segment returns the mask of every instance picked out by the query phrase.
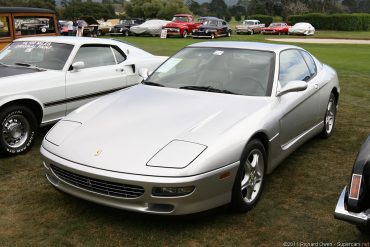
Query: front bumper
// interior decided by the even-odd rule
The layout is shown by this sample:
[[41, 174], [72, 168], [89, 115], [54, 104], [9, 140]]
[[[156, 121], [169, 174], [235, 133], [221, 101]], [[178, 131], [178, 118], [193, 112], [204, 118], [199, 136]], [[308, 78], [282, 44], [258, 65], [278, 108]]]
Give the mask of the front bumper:
[[335, 209], [334, 217], [337, 219], [349, 222], [354, 224], [361, 225], [367, 225], [369, 221], [370, 215], [370, 214], [369, 210], [363, 212], [357, 213], [346, 210], [345, 205], [345, 200], [346, 186], [341, 193]]
[[[147, 213], [169, 215], [179, 215], [195, 213], [213, 208], [229, 203], [231, 200], [231, 192], [239, 164], [239, 161], [218, 169], [206, 173], [193, 176], [183, 177], [164, 177], [130, 174], [116, 172], [90, 167], [66, 160], [53, 154], [42, 147], [41, 148], [41, 153], [45, 168], [48, 181], [59, 190], [80, 198], [100, 204], [121, 209]], [[140, 197], [134, 198], [125, 198], [108, 195], [91, 191], [71, 184], [58, 177], [52, 169], [50, 164], [75, 174], [114, 183], [129, 184], [144, 187], [144, 193]], [[195, 190], [191, 193], [185, 196], [171, 197], [160, 197], [152, 195], [152, 187], [181, 187], [183, 186], [195, 186]], [[229, 173], [229, 176], [221, 179], [219, 175]]]

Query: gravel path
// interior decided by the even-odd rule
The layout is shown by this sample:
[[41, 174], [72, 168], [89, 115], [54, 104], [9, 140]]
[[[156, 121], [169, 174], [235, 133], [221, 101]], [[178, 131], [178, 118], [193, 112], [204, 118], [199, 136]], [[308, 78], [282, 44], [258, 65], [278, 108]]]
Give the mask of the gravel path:
[[363, 40], [343, 39], [323, 39], [303, 38], [305, 39], [297, 38], [282, 38], [280, 39], [268, 39], [266, 40], [273, 41], [285, 42], [302, 43], [309, 43], [328, 44], [366, 44], [370, 45], [370, 40]]

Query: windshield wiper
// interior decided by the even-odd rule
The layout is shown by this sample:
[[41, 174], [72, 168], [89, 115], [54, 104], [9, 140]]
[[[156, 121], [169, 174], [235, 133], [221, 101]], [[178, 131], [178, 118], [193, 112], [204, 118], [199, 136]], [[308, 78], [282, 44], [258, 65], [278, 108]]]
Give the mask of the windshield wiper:
[[165, 86], [159, 83], [148, 81], [143, 81], [142, 84], [154, 86], [165, 87]]
[[42, 71], [46, 70], [47, 69], [40, 68], [32, 64], [19, 62], [16, 62], [15, 65], [22, 66], [37, 70]]
[[183, 86], [179, 88], [182, 89], [197, 90], [202, 91], [213, 92], [229, 94], [238, 94], [228, 90], [215, 88], [211, 86]]

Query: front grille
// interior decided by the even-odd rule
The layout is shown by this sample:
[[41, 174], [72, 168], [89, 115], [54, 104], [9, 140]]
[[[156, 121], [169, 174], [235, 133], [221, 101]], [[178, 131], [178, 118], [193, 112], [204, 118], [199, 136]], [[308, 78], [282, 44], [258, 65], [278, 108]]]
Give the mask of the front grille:
[[124, 184], [107, 181], [97, 179], [88, 177], [70, 172], [55, 166], [51, 164], [51, 169], [58, 178], [65, 182], [80, 188], [90, 191], [110, 196], [126, 198], [138, 198], [144, 194], [144, 188], [140, 186]]

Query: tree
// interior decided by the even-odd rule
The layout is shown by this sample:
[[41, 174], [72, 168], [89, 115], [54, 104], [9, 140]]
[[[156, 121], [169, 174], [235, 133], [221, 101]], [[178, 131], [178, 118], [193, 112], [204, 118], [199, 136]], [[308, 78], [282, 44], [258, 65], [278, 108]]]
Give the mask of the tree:
[[191, 13], [187, 6], [185, 6], [182, 0], [131, 0], [130, 2], [126, 3], [125, 8], [126, 6], [126, 12], [128, 16], [134, 17], [151, 18], [170, 19], [174, 14], [181, 13]]
[[53, 0], [15, 0], [11, 1], [7, 0], [0, 0], [0, 6], [5, 7], [30, 7], [43, 8], [55, 10], [55, 1]]
[[91, 2], [71, 1], [65, 8], [61, 10], [61, 14], [62, 18], [69, 19], [77, 18], [81, 16], [91, 16], [97, 19], [101, 19], [101, 18], [105, 19], [114, 18], [116, 17], [113, 6], [110, 4], [102, 4]]

